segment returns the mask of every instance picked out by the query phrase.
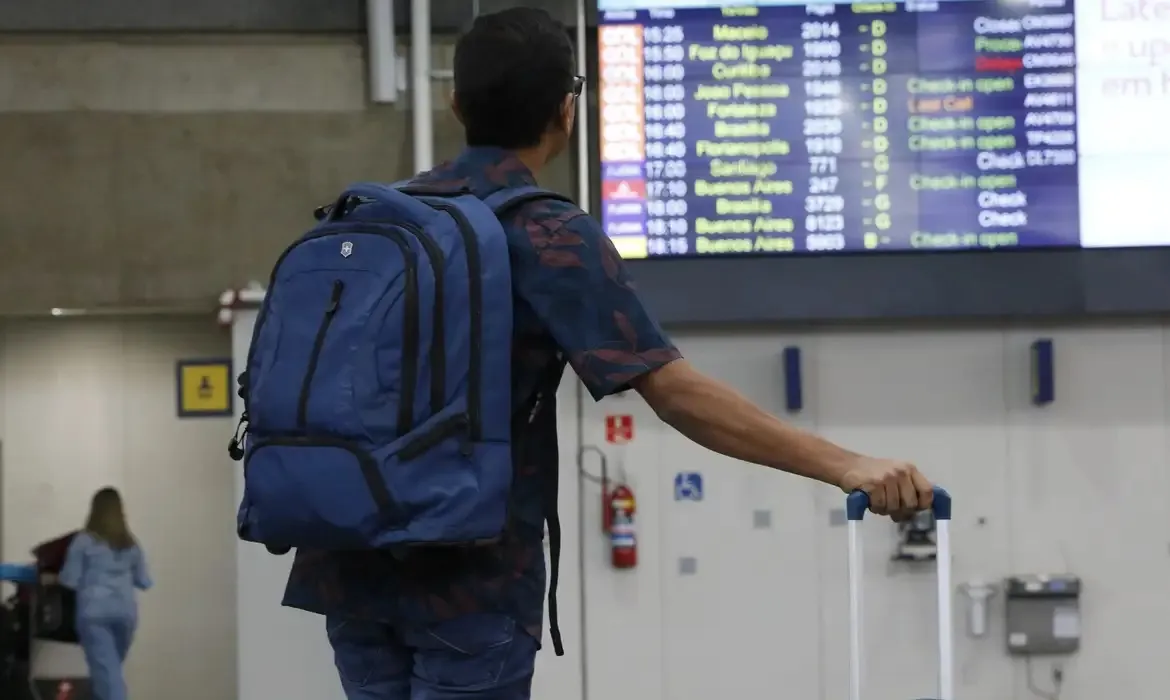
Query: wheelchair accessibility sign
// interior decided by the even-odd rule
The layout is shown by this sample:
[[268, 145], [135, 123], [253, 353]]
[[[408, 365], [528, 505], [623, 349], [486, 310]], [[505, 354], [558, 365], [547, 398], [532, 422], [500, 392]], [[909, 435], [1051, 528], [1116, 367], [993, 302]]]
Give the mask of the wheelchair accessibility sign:
[[693, 501], [698, 502], [703, 500], [703, 480], [701, 474], [694, 472], [679, 472], [674, 479], [674, 497], [676, 501]]

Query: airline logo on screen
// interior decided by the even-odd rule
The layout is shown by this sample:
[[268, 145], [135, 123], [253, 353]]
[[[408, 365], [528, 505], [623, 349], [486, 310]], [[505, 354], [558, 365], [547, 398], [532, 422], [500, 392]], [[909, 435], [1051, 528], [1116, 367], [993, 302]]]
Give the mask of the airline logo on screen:
[[600, 106], [602, 114], [601, 155], [603, 166], [601, 189], [603, 227], [623, 258], [644, 258], [648, 253], [646, 230], [645, 130], [643, 45], [642, 26], [634, 24], [602, 26], [599, 30]]
[[639, 179], [607, 179], [603, 181], [602, 190], [602, 197], [608, 201], [613, 200], [636, 200], [642, 203], [646, 197], [646, 182], [639, 176], [634, 176]]

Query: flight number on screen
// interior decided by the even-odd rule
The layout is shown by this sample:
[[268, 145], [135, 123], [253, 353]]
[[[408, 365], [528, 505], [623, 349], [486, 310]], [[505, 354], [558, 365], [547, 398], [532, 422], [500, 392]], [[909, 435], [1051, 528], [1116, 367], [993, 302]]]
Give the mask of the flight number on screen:
[[843, 211], [845, 207], [844, 197], [839, 195], [811, 195], [805, 198], [805, 207], [807, 213], [838, 213]]
[[1025, 152], [1025, 161], [1028, 166], [1058, 166], [1075, 164], [1077, 160], [1077, 153], [1075, 149], [1045, 149], [1041, 150], [1030, 150]]
[[810, 172], [814, 174], [829, 174], [837, 172], [837, 156], [824, 156], [814, 155], [809, 157]]
[[810, 118], [804, 120], [803, 131], [803, 136], [836, 136], [843, 133], [843, 120], [839, 118]]
[[805, 140], [806, 149], [810, 155], [818, 155], [825, 154], [836, 155], [841, 153], [843, 149], [843, 139], [840, 137], [813, 137]]
[[809, 178], [809, 192], [814, 195], [821, 194], [827, 194], [835, 192], [839, 183], [839, 176], [814, 176]]
[[804, 22], [801, 26], [801, 39], [805, 41], [822, 39], [827, 38], [839, 38], [841, 35], [841, 28], [839, 23], [835, 21], [822, 21], [818, 22]]
[[834, 60], [804, 60], [802, 63], [802, 76], [811, 78], [831, 76], [840, 76], [842, 72], [841, 60], [832, 59]]
[[842, 82], [839, 80], [809, 80], [804, 83], [806, 96], [811, 98], [836, 97], [842, 95]]
[[843, 215], [837, 214], [809, 214], [805, 220], [805, 230], [811, 233], [816, 232], [839, 232], [844, 230], [845, 219]]
[[810, 41], [803, 44], [804, 57], [811, 59], [835, 59], [840, 57], [842, 48], [840, 41]]
[[846, 247], [845, 235], [838, 233], [833, 234], [810, 234], [805, 237], [805, 248], [809, 251], [830, 251], [841, 250]]
[[836, 117], [844, 114], [845, 108], [843, 99], [837, 98], [827, 98], [825, 99], [814, 99], [805, 101], [805, 106], [806, 114], [816, 117]]

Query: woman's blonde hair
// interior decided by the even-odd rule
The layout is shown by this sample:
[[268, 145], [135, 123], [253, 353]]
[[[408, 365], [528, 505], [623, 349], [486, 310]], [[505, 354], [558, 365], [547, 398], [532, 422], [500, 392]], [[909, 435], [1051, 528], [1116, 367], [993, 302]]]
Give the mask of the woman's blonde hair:
[[85, 528], [90, 534], [102, 540], [115, 550], [122, 550], [134, 546], [136, 542], [127, 524], [122, 498], [117, 490], [111, 487], [106, 487], [96, 492], [92, 498], [90, 511]]

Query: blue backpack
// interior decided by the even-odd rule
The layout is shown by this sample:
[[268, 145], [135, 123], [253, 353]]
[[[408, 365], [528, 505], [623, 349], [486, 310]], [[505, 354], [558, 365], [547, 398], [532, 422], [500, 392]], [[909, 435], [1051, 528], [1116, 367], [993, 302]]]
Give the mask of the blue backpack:
[[[331, 207], [318, 209], [318, 224], [284, 251], [275, 265], [256, 323], [240, 386], [245, 412], [229, 451], [244, 462], [245, 490], [237, 515], [240, 539], [264, 544], [276, 554], [298, 547], [327, 550], [387, 549], [496, 543], [507, 526], [513, 471], [511, 443], [514, 410], [512, 379], [513, 298], [508, 245], [499, 216], [528, 201], [567, 198], [533, 187], [503, 190], [482, 201], [464, 189], [452, 190], [409, 183], [393, 186], [363, 183], [349, 187]], [[547, 382], [516, 410], [531, 413], [556, 382]], [[550, 549], [559, 550], [559, 540], [550, 521]]]

